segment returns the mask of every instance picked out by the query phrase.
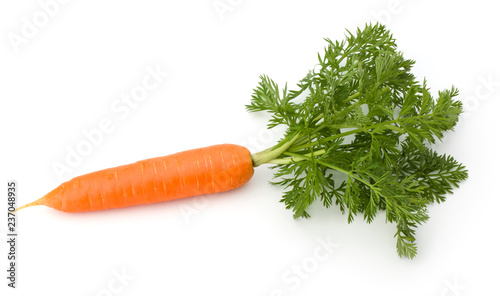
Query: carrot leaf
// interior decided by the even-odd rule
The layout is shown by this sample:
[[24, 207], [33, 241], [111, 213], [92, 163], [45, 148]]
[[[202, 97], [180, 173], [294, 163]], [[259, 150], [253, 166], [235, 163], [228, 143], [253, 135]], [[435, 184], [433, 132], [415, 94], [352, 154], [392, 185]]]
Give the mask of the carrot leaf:
[[345, 41], [335, 41], [325, 39], [327, 44], [322, 55], [318, 55], [319, 64], [298, 83], [296, 90], [280, 89], [272, 79], [263, 75], [247, 109], [251, 112], [263, 111], [271, 114], [268, 129], [284, 124], [287, 128], [285, 136], [276, 146], [252, 155], [255, 167], [268, 162], [275, 171], [273, 183], [285, 188], [281, 201], [287, 208], [292, 210], [295, 218], [309, 217], [308, 208], [314, 201], [320, 201], [326, 208], [337, 204], [350, 222], [359, 214], [370, 224], [379, 211], [385, 211], [386, 222], [396, 224], [396, 245], [398, 254], [403, 257], [413, 258], [416, 254], [415, 229], [429, 219], [427, 206], [435, 202], [441, 203], [468, 175], [466, 168], [451, 156], [439, 154], [430, 148], [437, 140], [443, 141], [444, 132], [453, 130], [462, 112], [462, 103], [454, 98], [458, 96], [457, 88], [440, 91], [434, 99], [425, 81], [421, 84], [411, 72], [414, 61], [406, 58], [397, 49], [395, 40], [385, 26], [379, 24], [369, 25], [362, 30], [358, 28], [354, 34], [347, 31]]

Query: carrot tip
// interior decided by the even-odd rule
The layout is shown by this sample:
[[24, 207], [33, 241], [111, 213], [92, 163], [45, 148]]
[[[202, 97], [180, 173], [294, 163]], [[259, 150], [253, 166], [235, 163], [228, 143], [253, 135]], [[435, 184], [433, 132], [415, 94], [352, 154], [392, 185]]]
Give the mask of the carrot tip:
[[42, 205], [43, 205], [43, 198], [41, 198], [35, 201], [22, 206], [18, 208], [11, 212], [12, 213], [14, 213], [25, 208], [33, 206]]

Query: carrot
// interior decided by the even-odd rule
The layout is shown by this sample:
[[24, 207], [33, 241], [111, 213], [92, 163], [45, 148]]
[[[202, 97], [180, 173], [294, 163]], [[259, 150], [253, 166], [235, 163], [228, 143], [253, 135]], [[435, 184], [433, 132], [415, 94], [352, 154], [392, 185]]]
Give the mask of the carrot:
[[250, 180], [254, 173], [252, 159], [249, 150], [242, 146], [230, 144], [223, 144], [190, 150], [166, 156], [148, 159], [125, 165], [98, 171], [76, 177], [62, 184], [38, 200], [20, 207], [16, 211], [35, 205], [44, 205], [65, 212], [79, 212], [100, 210], [125, 207], [142, 204], [153, 203], [212, 193], [227, 191], [238, 187]]

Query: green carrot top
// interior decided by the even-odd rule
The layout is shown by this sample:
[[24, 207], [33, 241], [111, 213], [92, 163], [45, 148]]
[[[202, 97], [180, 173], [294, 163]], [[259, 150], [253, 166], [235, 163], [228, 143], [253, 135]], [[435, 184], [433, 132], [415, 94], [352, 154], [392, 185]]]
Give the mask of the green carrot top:
[[367, 25], [363, 30], [359, 29], [353, 34], [347, 30], [346, 40], [339, 42], [326, 39], [327, 45], [322, 56], [318, 54], [319, 64], [298, 83], [296, 90], [281, 89], [268, 76], [262, 76], [247, 108], [250, 112], [265, 111], [272, 114], [267, 128], [283, 125], [287, 126], [287, 131], [279, 143], [271, 148], [253, 155], [254, 166], [269, 163], [275, 171], [273, 184], [281, 185], [286, 189], [281, 200], [294, 213], [294, 217], [309, 217], [307, 209], [316, 200], [320, 200], [326, 208], [335, 203], [351, 223], [358, 212], [370, 224], [379, 210], [385, 210], [386, 221], [396, 224], [397, 251], [400, 256], [413, 258], [417, 252], [414, 233], [417, 226], [429, 220], [427, 205], [445, 200], [447, 194], [468, 176], [466, 168], [449, 155], [440, 155], [428, 146], [443, 138], [444, 132], [454, 128], [462, 111], [462, 103], [454, 99], [458, 94], [456, 87], [438, 92], [436, 99], [432, 97], [426, 82], [419, 83], [410, 71], [414, 64], [413, 60], [405, 59], [397, 49], [394, 38], [382, 24]]

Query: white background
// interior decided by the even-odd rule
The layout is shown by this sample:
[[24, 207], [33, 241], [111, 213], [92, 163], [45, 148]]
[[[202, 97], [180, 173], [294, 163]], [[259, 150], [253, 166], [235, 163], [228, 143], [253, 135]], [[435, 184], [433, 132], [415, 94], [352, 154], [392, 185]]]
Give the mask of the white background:
[[[369, 225], [360, 216], [350, 225], [337, 208], [325, 209], [316, 204], [311, 210], [312, 218], [295, 220], [280, 201], [281, 189], [267, 183], [273, 173], [266, 167], [258, 167], [252, 180], [240, 189], [217, 195], [101, 212], [70, 214], [43, 207], [33, 207], [19, 212], [18, 290], [6, 288], [7, 245], [0, 244], [1, 295], [292, 295], [499, 295], [498, 209], [500, 205], [499, 187], [498, 122], [500, 84], [498, 28], [498, 11], [494, 1], [412, 1], [408, 0], [346, 1], [136, 1], [70, 1], [43, 9], [43, 1], [2, 1], [0, 7], [1, 182], [4, 193], [7, 179], [19, 180], [19, 205], [31, 202], [70, 178], [92, 171], [185, 150], [220, 143], [243, 144], [254, 152], [272, 145], [281, 133], [265, 131], [266, 115], [248, 114], [244, 109], [261, 74], [267, 74], [283, 85], [287, 80], [292, 86], [316, 64], [317, 54], [326, 45], [322, 38], [342, 39], [345, 31], [378, 20], [388, 25], [406, 57], [417, 60], [414, 71], [421, 81], [425, 77], [434, 93], [453, 84], [459, 88], [466, 111], [454, 133], [447, 134], [444, 142], [435, 146], [439, 152], [450, 153], [469, 168], [470, 178], [443, 204], [431, 206], [429, 222], [419, 228], [417, 235], [419, 254], [414, 260], [398, 258], [395, 246], [394, 225], [386, 224], [383, 212]], [[126, 115], [114, 109], [147, 79], [150, 69], [168, 72]], [[68, 151], [86, 144], [85, 132], [96, 130], [103, 119], [112, 125], [81, 159], [67, 163]], [[59, 177], [54, 164], [74, 165]], [[6, 219], [2, 217], [1, 237], [6, 238]], [[3, 197], [0, 208], [5, 214], [7, 204]]]

